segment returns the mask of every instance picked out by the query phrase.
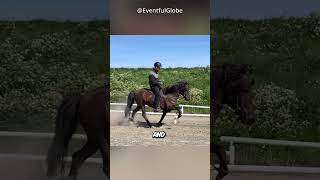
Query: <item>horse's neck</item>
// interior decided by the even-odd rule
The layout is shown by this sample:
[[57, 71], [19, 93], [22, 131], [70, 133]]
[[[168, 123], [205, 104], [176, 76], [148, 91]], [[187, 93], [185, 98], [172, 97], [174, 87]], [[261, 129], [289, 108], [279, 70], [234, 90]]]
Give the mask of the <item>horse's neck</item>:
[[164, 95], [166, 96], [166, 97], [174, 100], [177, 101], [179, 97], [179, 94], [177, 93], [171, 93], [169, 94]]
[[166, 87], [162, 89], [163, 95], [165, 97], [170, 98], [170, 99], [175, 101], [176, 103], [179, 97], [179, 92], [167, 92], [171, 90], [172, 91], [173, 86], [169, 86], [167, 87]]

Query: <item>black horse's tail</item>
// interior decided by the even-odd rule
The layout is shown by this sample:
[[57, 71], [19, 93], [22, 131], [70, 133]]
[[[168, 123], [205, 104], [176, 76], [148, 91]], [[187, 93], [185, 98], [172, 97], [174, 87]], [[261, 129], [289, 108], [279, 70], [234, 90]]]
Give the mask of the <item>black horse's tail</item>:
[[61, 174], [64, 174], [64, 158], [67, 154], [68, 149], [68, 145], [72, 136], [76, 129], [78, 123], [78, 119], [77, 115], [80, 101], [80, 96], [73, 96], [69, 97], [65, 97], [62, 102], [58, 110], [56, 118], [55, 127], [55, 136], [47, 154], [47, 163], [48, 167], [47, 172], [47, 176], [56, 176], [58, 167], [62, 168], [61, 169]]
[[127, 101], [127, 105], [125, 111], [125, 117], [128, 117], [129, 114], [132, 106], [134, 102], [134, 95], [135, 97], [134, 91], [131, 91], [128, 95]]

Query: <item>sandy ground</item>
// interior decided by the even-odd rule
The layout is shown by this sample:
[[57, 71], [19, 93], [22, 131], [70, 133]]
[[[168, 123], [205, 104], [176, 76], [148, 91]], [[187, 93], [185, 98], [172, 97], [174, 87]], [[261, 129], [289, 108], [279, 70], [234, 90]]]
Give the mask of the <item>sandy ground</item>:
[[[152, 158], [149, 154], [143, 157], [139, 156], [135, 156], [121, 155], [122, 159], [114, 155], [111, 159], [112, 164], [111, 169], [111, 180], [144, 180], [143, 177], [148, 178], [153, 177], [150, 179], [157, 180], [163, 179], [170, 180], [177, 180], [179, 176], [184, 177], [191, 174], [190, 178], [183, 179], [188, 180], [191, 178], [199, 180], [209, 180], [207, 167], [199, 170], [202, 164], [197, 161], [201, 161], [201, 157], [196, 156], [194, 163], [186, 163], [186, 161], [181, 161], [179, 165], [178, 161], [174, 162], [173, 160], [182, 160], [179, 158], [172, 158], [172, 161], [168, 161], [169, 155], [166, 159], [162, 156], [156, 156]], [[45, 175], [45, 165], [43, 161], [16, 160], [10, 159], [4, 159], [0, 158], [0, 180], [64, 180], [60, 178], [56, 178], [48, 179]], [[247, 172], [229, 172], [231, 173], [222, 180], [320, 180], [320, 175], [304, 174], [283, 174], [269, 173]], [[80, 171], [78, 180], [106, 180], [106, 179], [102, 172], [101, 164], [85, 163]], [[210, 174], [215, 175], [215, 171]], [[211, 180], [215, 180], [212, 175]], [[187, 161], [193, 160], [192, 158]], [[159, 159], [163, 158], [163, 161]], [[154, 164], [148, 164], [152, 162]], [[162, 162], [167, 161], [167, 163]], [[200, 173], [204, 174], [199, 175]]]
[[[171, 180], [182, 179], [187, 180], [189, 179], [208, 180], [210, 170], [209, 167], [209, 146], [188, 146], [142, 146], [138, 147], [132, 146], [121, 146], [111, 147], [111, 180], [135, 180], [154, 179], [152, 180], [165, 179]], [[45, 175], [46, 170], [46, 166], [44, 161], [0, 157], [0, 180], [44, 180], [48, 179]], [[42, 140], [30, 138], [0, 138], [0, 153], [11, 153], [45, 155], [50, 141], [47, 139]], [[223, 180], [320, 180], [320, 174], [314, 174], [270, 173], [246, 172], [232, 172]], [[102, 171], [102, 163], [87, 163], [80, 169], [78, 180], [107, 180]], [[71, 152], [80, 148], [84, 142], [78, 142], [73, 140], [70, 147]], [[215, 175], [216, 171], [211, 171], [212, 178]], [[94, 157], [100, 157], [99, 151]], [[63, 180], [59, 178], [49, 179], [51, 180]], [[66, 170], [68, 173], [69, 165]]]
[[[44, 161], [27, 160], [9, 159], [0, 159], [0, 179], [3, 180], [63, 180], [61, 177], [51, 178], [46, 177], [46, 166]], [[78, 180], [88, 180], [92, 179], [97, 180], [106, 180], [106, 178], [103, 173], [101, 164], [94, 164], [86, 163], [81, 169], [79, 175]], [[66, 180], [71, 178], [64, 178]]]
[[121, 150], [111, 151], [111, 179], [114, 180], [178, 180], [196, 180], [194, 179], [203, 180], [210, 180], [209, 155], [209, 146], [185, 146], [181, 147], [171, 146], [150, 146], [146, 147], [142, 146], [138, 147], [132, 146], [125, 146]]
[[[173, 116], [167, 116], [163, 121], [164, 125], [161, 127], [155, 127], [156, 123], [159, 121], [160, 117], [159, 115], [147, 115], [153, 127], [151, 128], [148, 127], [145, 121], [140, 114], [136, 115], [134, 123], [130, 123], [128, 119], [124, 119], [123, 114], [119, 113], [112, 113], [111, 116], [111, 131], [110, 135], [111, 141], [111, 146], [138, 146], [161, 145], [210, 145], [210, 122], [209, 117], [181, 117], [175, 125], [174, 121]], [[166, 137], [162, 139], [155, 139], [151, 137], [155, 131], [163, 131], [166, 133]]]

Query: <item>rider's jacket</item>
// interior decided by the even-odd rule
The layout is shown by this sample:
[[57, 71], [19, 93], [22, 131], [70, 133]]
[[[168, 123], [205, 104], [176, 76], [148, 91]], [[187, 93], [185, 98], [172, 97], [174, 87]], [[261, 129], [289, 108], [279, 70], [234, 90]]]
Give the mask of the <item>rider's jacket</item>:
[[149, 75], [149, 82], [150, 88], [156, 87], [161, 88], [161, 83], [159, 79], [159, 74], [154, 71], [156, 70], [152, 70]]

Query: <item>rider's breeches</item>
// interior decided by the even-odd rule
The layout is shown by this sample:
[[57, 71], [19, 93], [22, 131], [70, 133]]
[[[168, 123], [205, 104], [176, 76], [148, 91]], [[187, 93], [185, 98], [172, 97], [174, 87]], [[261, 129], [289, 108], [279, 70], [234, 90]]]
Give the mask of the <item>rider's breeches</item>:
[[160, 107], [160, 91], [159, 87], [152, 87], [152, 90], [155, 95], [155, 99], [154, 106], [156, 107]]

